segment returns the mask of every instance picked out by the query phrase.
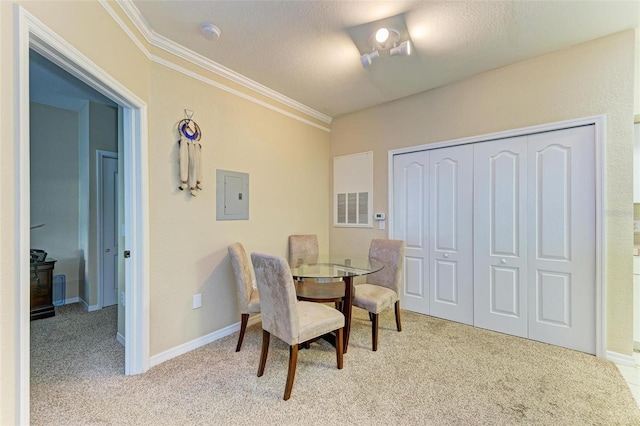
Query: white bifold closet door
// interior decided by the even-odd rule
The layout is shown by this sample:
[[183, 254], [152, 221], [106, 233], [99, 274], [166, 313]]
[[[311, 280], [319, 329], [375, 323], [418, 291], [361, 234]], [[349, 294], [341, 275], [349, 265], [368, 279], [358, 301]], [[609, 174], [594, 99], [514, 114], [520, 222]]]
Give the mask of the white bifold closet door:
[[474, 261], [474, 325], [489, 329], [591, 353], [595, 352], [595, 168], [593, 125], [477, 144], [474, 155]]
[[595, 161], [594, 125], [531, 135], [528, 146], [528, 233], [529, 245], [528, 258], [529, 338], [590, 353], [595, 353]]
[[473, 323], [473, 255], [472, 208], [472, 192], [473, 146], [464, 145], [405, 154], [394, 156], [394, 237], [405, 240], [405, 262], [402, 307], [409, 310], [469, 324]]
[[429, 199], [430, 209], [430, 224], [429, 255], [431, 271], [430, 278], [430, 295], [429, 299], [431, 315], [467, 324], [473, 324], [473, 208], [473, 145], [462, 145], [432, 150], [430, 156], [430, 195]]
[[393, 236], [406, 241], [404, 286], [401, 298], [403, 308], [418, 312], [595, 354], [595, 296], [595, 158], [594, 125], [574, 128], [398, 155], [394, 155], [394, 193]]
[[429, 303], [429, 216], [429, 165], [430, 151], [420, 151], [401, 155], [394, 155], [394, 186], [393, 191], [394, 215], [393, 219], [394, 231], [394, 238], [405, 240], [405, 258], [403, 284], [401, 298], [401, 307], [414, 312], [430, 314]]
[[474, 293], [474, 325], [489, 329], [523, 337], [528, 337], [527, 280], [527, 247], [528, 243], [526, 215], [527, 210], [527, 136], [474, 144]]

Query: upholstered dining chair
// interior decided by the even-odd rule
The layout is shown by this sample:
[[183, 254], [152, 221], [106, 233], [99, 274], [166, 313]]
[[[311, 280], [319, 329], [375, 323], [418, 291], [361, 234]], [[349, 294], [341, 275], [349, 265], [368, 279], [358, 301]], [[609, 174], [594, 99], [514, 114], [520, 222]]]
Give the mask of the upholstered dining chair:
[[336, 353], [338, 370], [343, 368], [343, 331], [345, 319], [343, 314], [329, 306], [318, 303], [297, 300], [294, 284], [289, 265], [284, 258], [256, 253], [251, 253], [251, 259], [253, 264], [257, 283], [261, 298], [261, 309], [263, 333], [260, 361], [257, 376], [261, 377], [264, 372], [270, 339], [272, 334], [289, 345], [289, 360], [287, 380], [285, 386], [284, 401], [290, 398], [295, 375], [299, 345], [333, 331], [336, 331]]
[[258, 289], [254, 288], [251, 272], [252, 265], [242, 244], [238, 242], [228, 247], [229, 254], [236, 279], [239, 308], [241, 315], [241, 325], [239, 338], [236, 348], [236, 352], [240, 351], [248, 322], [250, 314], [260, 313], [260, 301]]
[[[335, 279], [327, 278], [308, 278], [295, 282], [298, 299], [302, 300], [325, 303], [326, 302], [333, 302], [339, 310], [344, 297], [344, 284], [339, 278]], [[290, 235], [288, 239], [289, 249], [289, 260], [294, 262], [299, 261], [303, 263], [313, 264], [317, 262], [319, 257], [319, 247], [317, 235], [313, 234], [305, 235]]]
[[313, 234], [306, 235], [290, 235], [288, 239], [289, 247], [289, 259], [293, 261], [299, 260], [304, 263], [313, 263], [317, 262], [319, 255], [319, 247], [317, 235]]
[[395, 305], [395, 312], [397, 331], [401, 331], [400, 303], [399, 299], [404, 253], [404, 241], [400, 240], [380, 239], [373, 239], [370, 244], [369, 259], [383, 263], [385, 267], [378, 272], [368, 275], [364, 284], [355, 285], [355, 293], [352, 304], [368, 311], [372, 325], [372, 350], [377, 352], [378, 334], [378, 313]]

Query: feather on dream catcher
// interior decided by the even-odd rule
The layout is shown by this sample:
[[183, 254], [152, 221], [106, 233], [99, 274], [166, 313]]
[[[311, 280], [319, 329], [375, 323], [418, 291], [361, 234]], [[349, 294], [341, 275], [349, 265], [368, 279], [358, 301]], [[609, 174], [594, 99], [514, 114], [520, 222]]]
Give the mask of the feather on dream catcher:
[[195, 197], [198, 190], [202, 190], [202, 171], [201, 148], [200, 140], [202, 133], [197, 123], [192, 119], [193, 115], [193, 111], [185, 109], [185, 118], [179, 121], [177, 126], [180, 137], [179, 143], [179, 164], [180, 182], [179, 189], [184, 190], [188, 188], [191, 195]]

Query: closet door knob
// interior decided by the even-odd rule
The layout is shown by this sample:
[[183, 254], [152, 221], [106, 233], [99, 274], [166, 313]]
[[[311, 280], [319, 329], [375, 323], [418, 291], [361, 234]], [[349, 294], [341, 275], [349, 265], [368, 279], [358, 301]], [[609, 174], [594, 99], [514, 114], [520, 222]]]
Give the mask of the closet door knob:
[[444, 253], [444, 258], [448, 258], [449, 256], [449, 254], [448, 253]]
[[506, 259], [503, 258], [503, 260], [502, 258], [500, 262], [503, 264], [506, 264], [507, 263]]

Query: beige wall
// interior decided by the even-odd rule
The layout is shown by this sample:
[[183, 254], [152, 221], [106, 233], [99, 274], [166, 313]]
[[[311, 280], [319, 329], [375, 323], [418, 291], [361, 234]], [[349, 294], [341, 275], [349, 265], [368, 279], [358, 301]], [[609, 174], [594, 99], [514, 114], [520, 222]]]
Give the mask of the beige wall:
[[[286, 255], [287, 235], [295, 233], [317, 233], [321, 244], [328, 247], [329, 159], [329, 133], [299, 122], [159, 65], [154, 65], [151, 71], [150, 102], [153, 107], [150, 111], [150, 213], [151, 235], [149, 259], [151, 264], [151, 355], [156, 354], [237, 322], [239, 317], [236, 305], [236, 287], [226, 247], [236, 241], [242, 242], [247, 252], [256, 251]], [[175, 132], [176, 122], [183, 117], [185, 108], [194, 111], [194, 118], [202, 130], [202, 155], [204, 189], [195, 198], [178, 189], [178, 138]], [[250, 182], [250, 219], [246, 221], [216, 221], [216, 169], [248, 173]], [[202, 294], [202, 309], [193, 310], [191, 306], [193, 294]]]
[[18, 296], [15, 283], [17, 276], [15, 268], [18, 256], [15, 249], [16, 233], [14, 228], [15, 218], [15, 193], [11, 190], [15, 171], [13, 142], [16, 135], [14, 124], [15, 117], [13, 92], [14, 66], [11, 54], [13, 50], [13, 15], [11, 2], [0, 2], [0, 132], [3, 136], [3, 143], [0, 152], [0, 319], [0, 341], [3, 345], [0, 355], [0, 424], [13, 425], [18, 417], [18, 369], [20, 355], [27, 357], [30, 355], [20, 353], [16, 336], [19, 321], [16, 315], [18, 311]]
[[[150, 61], [138, 48], [98, 2], [23, 2], [22, 6], [148, 104], [149, 126], [149, 253], [140, 253], [150, 259], [150, 356], [155, 355], [238, 322], [234, 277], [227, 257], [227, 245], [240, 240], [249, 252], [256, 250], [285, 256], [287, 236], [293, 233], [317, 233], [322, 246], [329, 246], [329, 133]], [[3, 348], [0, 352], [0, 424], [15, 424], [18, 419], [19, 358], [28, 361], [28, 354], [19, 354], [18, 338], [16, 270], [18, 259], [15, 247], [19, 239], [15, 225], [16, 212], [14, 107], [15, 95], [12, 72], [14, 66], [13, 3], [0, 1], [1, 84], [2, 89], [0, 123], [3, 133], [3, 148], [0, 152], [0, 194], [0, 254], [0, 313]], [[176, 122], [184, 116], [184, 108], [192, 109], [203, 133], [204, 190], [194, 199], [178, 189]], [[215, 169], [242, 171], [250, 174], [250, 220], [217, 222], [215, 218]], [[218, 82], [224, 80], [151, 47], [153, 53], [197, 72], [207, 79]], [[202, 293], [202, 309], [191, 310], [192, 295]], [[230, 87], [248, 93], [247, 89], [229, 83]], [[273, 105], [290, 112], [285, 106]], [[273, 102], [256, 95], [262, 101]]]
[[66, 278], [66, 299], [78, 297], [80, 279], [79, 268], [78, 186], [79, 182], [78, 169], [78, 113], [76, 112], [32, 102], [30, 106], [30, 138], [31, 202], [30, 221], [31, 225], [45, 225], [31, 230], [31, 247], [45, 250], [49, 257], [57, 260], [53, 270], [54, 275], [63, 274]]
[[118, 134], [117, 109], [111, 106], [89, 102], [89, 122], [88, 126], [89, 138], [88, 158], [84, 159], [90, 164], [88, 168], [89, 174], [88, 178], [89, 184], [89, 219], [88, 248], [85, 263], [87, 270], [88, 281], [85, 285], [84, 291], [81, 292], [81, 299], [93, 309], [102, 308], [98, 306], [99, 294], [99, 277], [98, 258], [101, 254], [97, 246], [99, 231], [97, 222], [98, 214], [98, 187], [100, 183], [97, 177], [98, 166], [97, 161], [97, 151], [118, 152]]
[[[390, 103], [333, 119], [331, 138], [331, 156], [374, 150], [374, 211], [388, 212], [387, 160], [389, 150], [466, 137], [606, 113], [607, 187], [606, 205], [607, 239], [605, 247], [607, 254], [607, 350], [629, 355], [632, 351], [632, 157], [634, 85], [634, 31], [628, 31], [485, 73], [451, 85]], [[371, 237], [386, 237], [386, 230], [331, 228], [331, 250], [338, 252], [353, 248], [365, 254]]]
[[640, 29], [635, 29], [635, 67], [634, 74], [635, 78], [634, 99], [634, 114], [636, 117], [640, 116]]

